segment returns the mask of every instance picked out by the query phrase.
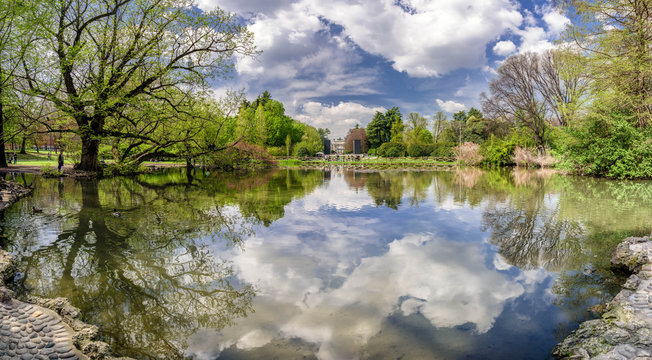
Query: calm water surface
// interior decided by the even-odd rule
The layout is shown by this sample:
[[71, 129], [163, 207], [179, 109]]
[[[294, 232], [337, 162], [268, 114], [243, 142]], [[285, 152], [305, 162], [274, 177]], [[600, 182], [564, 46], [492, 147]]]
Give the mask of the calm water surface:
[[[119, 354], [137, 358], [254, 359], [273, 358], [372, 359], [546, 359], [556, 343], [591, 315], [586, 308], [611, 298], [622, 281], [607, 270], [610, 252], [624, 236], [649, 234], [652, 230], [652, 182], [622, 182], [561, 176], [546, 172], [485, 172], [473, 169], [454, 172], [362, 172], [332, 169], [328, 170], [280, 170], [240, 175], [197, 172], [191, 180], [178, 170], [126, 179], [119, 178], [85, 181], [17, 177], [17, 181], [35, 184], [35, 193], [4, 212], [1, 243], [16, 257], [20, 271], [11, 286], [20, 293], [50, 297], [65, 296], [81, 309], [85, 321], [99, 325], [102, 337]], [[32, 206], [44, 211], [33, 215]]]

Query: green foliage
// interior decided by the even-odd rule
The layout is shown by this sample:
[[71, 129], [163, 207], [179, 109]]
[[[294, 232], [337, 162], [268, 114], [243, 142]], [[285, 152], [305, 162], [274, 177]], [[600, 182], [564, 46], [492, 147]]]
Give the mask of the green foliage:
[[407, 146], [407, 150], [408, 156], [413, 157], [421, 157], [430, 156], [433, 152], [435, 148], [435, 144], [413, 143]]
[[306, 149], [308, 155], [301, 155], [304, 156], [314, 156], [318, 152], [323, 151], [323, 143], [320, 135], [317, 129], [311, 126], [305, 125], [304, 128], [303, 134], [300, 142], [296, 144], [295, 153], [297, 148], [301, 147]]
[[384, 157], [400, 157], [405, 156], [406, 152], [406, 145], [401, 142], [388, 142], [381, 145], [377, 150], [377, 155]]
[[466, 121], [468, 117], [465, 111], [463, 110], [453, 114], [453, 118], [455, 121], [464, 122]]
[[564, 156], [563, 167], [581, 174], [621, 179], [632, 178], [652, 178], [652, 129], [648, 128], [642, 129], [637, 128], [630, 120], [631, 114], [616, 112], [603, 116], [595, 114], [589, 116], [585, 124], [576, 130], [568, 130], [568, 137], [563, 140], [560, 149]]
[[434, 144], [433, 145], [433, 150], [431, 154], [431, 156], [436, 157], [452, 157], [453, 153], [454, 143], [442, 142], [438, 142]]
[[293, 120], [289, 117], [285, 115], [283, 104], [275, 100], [268, 100], [264, 106], [259, 104], [259, 108], [262, 107], [265, 118], [265, 129], [266, 131], [265, 144], [269, 146], [283, 146], [285, 143], [287, 135], [292, 136], [292, 133], [295, 128], [293, 124]]
[[268, 147], [267, 150], [270, 155], [273, 156], [277, 157], [282, 156], [287, 156], [287, 151], [286, 147]]
[[276, 164], [275, 160], [270, 155], [265, 148], [256, 145], [243, 143], [239, 143], [229, 148], [215, 153], [210, 156], [210, 162], [211, 166], [227, 170], [265, 168], [270, 167]]
[[41, 166], [41, 173], [44, 178], [57, 177], [58, 177], [62, 176], [63, 172], [57, 170], [53, 167], [45, 165], [47, 166]]
[[141, 166], [139, 162], [129, 162], [125, 163], [114, 163], [106, 164], [103, 168], [103, 172], [104, 176], [129, 176], [139, 174], [145, 172], [145, 168]]
[[513, 138], [507, 139], [502, 139], [492, 136], [489, 141], [483, 144], [481, 151], [483, 158], [483, 164], [493, 166], [504, 166], [513, 164], [513, 156], [516, 145]]
[[303, 144], [298, 144], [295, 148], [294, 154], [298, 157], [307, 157], [311, 156], [310, 150]]
[[370, 148], [377, 148], [383, 144], [393, 140], [394, 132], [402, 131], [402, 116], [397, 106], [384, 113], [376, 112], [371, 122], [367, 125], [366, 134]]

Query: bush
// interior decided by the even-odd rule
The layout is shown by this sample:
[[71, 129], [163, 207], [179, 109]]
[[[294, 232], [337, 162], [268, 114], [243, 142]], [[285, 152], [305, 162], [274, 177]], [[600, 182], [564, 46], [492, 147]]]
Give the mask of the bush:
[[381, 145], [377, 150], [377, 155], [384, 157], [400, 157], [405, 156], [406, 152], [406, 147], [404, 143], [398, 142], [388, 142]]
[[294, 155], [298, 157], [307, 157], [311, 156], [310, 150], [306, 147], [308, 146], [302, 145], [301, 144], [296, 146], [294, 151]]
[[483, 162], [484, 164], [494, 166], [506, 166], [514, 163], [513, 159], [515, 147], [515, 143], [511, 140], [496, 139], [492, 136], [490, 140], [484, 144], [481, 153], [484, 157]]
[[408, 156], [413, 157], [421, 157], [430, 156], [434, 149], [434, 145], [432, 144], [413, 143], [409, 145], [408, 144], [407, 150]]
[[287, 156], [287, 150], [285, 146], [281, 146], [283, 147], [268, 147], [267, 150], [271, 156]]
[[529, 149], [520, 147], [516, 147], [514, 151], [513, 159], [514, 163], [518, 166], [529, 166], [529, 165], [534, 163], [534, 161], [535, 157], [532, 155], [532, 151]]
[[433, 151], [431, 152], [431, 156], [439, 158], [450, 157], [454, 156], [453, 151], [453, 147], [451, 144], [445, 143], [435, 143], [433, 146]]
[[572, 171], [581, 174], [621, 179], [630, 178], [652, 178], [652, 128], [639, 129], [632, 125], [629, 120], [630, 115], [616, 112], [605, 115], [595, 114], [588, 118], [584, 126], [576, 130], [568, 130], [570, 136], [566, 140], [560, 147], [561, 152], [565, 155], [565, 166]]
[[241, 142], [227, 149], [215, 153], [210, 156], [210, 160], [211, 166], [227, 170], [240, 169], [248, 169], [269, 167], [276, 164], [276, 162], [266, 150], [266, 149], [260, 146], [244, 143]]
[[556, 162], [556, 160], [553, 156], [549, 155], [539, 155], [535, 157], [534, 156], [533, 163], [537, 165], [541, 168], [549, 167], [553, 166]]
[[104, 176], [125, 176], [139, 174], [144, 172], [145, 168], [142, 167], [140, 163], [134, 162], [130, 162], [128, 163], [114, 163], [106, 164], [103, 168], [103, 172]]
[[483, 158], [480, 153], [480, 149], [479, 145], [471, 142], [466, 142], [454, 148], [453, 151], [457, 160], [462, 163], [466, 165], [474, 165], [479, 163]]
[[41, 167], [42, 176], [46, 178], [55, 177], [59, 177], [63, 175], [63, 171], [59, 171], [52, 167], [46, 165]]

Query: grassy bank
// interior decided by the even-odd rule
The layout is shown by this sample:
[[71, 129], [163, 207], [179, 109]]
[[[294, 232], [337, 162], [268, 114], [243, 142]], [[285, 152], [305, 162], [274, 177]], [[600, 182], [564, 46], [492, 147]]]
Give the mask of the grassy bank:
[[391, 168], [422, 168], [426, 167], [441, 168], [447, 168], [456, 166], [455, 162], [426, 158], [416, 158], [403, 157], [399, 158], [363, 158], [359, 160], [352, 160], [340, 159], [336, 161], [331, 161], [319, 158], [297, 159], [279, 159], [277, 164], [281, 167], [302, 167], [329, 166], [333, 165], [366, 168], [378, 168], [382, 169]]

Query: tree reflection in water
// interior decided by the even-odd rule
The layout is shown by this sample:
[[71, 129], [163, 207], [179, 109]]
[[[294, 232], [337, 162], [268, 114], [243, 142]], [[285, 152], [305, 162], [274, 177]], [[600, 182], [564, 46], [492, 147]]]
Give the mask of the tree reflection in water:
[[[126, 179], [118, 178], [93, 181], [21, 179], [28, 182], [36, 181], [35, 193], [7, 211], [3, 224], [9, 247], [24, 272], [17, 277], [14, 286], [19, 292], [51, 297], [66, 296], [81, 309], [86, 321], [99, 325], [103, 336], [119, 353], [140, 358], [181, 358], [189, 336], [201, 328], [223, 329], [251, 313], [255, 288], [238, 280], [231, 263], [221, 260], [215, 249], [244, 252], [244, 241], [259, 224], [268, 227], [286, 215], [286, 208], [293, 200], [306, 196], [325, 183], [337, 181], [339, 174], [312, 170], [274, 170], [268, 172], [216, 175], [198, 169], [193, 172], [178, 170]], [[574, 314], [584, 314], [578, 308], [605, 298], [617, 282], [607, 269], [608, 253], [616, 242], [626, 236], [650, 231], [649, 219], [652, 215], [652, 187], [646, 183], [605, 181], [558, 176], [546, 171], [515, 171], [511, 173], [462, 169], [454, 172], [371, 172], [343, 170], [341, 176], [361, 205], [394, 208], [397, 220], [408, 221], [414, 216], [430, 216], [430, 211], [438, 212], [432, 219], [442, 218], [441, 212], [461, 211], [455, 215], [478, 214], [481, 220], [471, 225], [487, 233], [490, 242], [505, 261], [523, 271], [542, 268], [560, 273], [553, 289], [556, 304]], [[386, 216], [387, 212], [361, 212], [360, 216]], [[32, 214], [31, 205], [44, 209], [44, 214]], [[119, 217], [112, 216], [114, 208], [122, 213]], [[562, 323], [560, 333], [569, 327]], [[439, 224], [431, 224], [437, 232]]]

